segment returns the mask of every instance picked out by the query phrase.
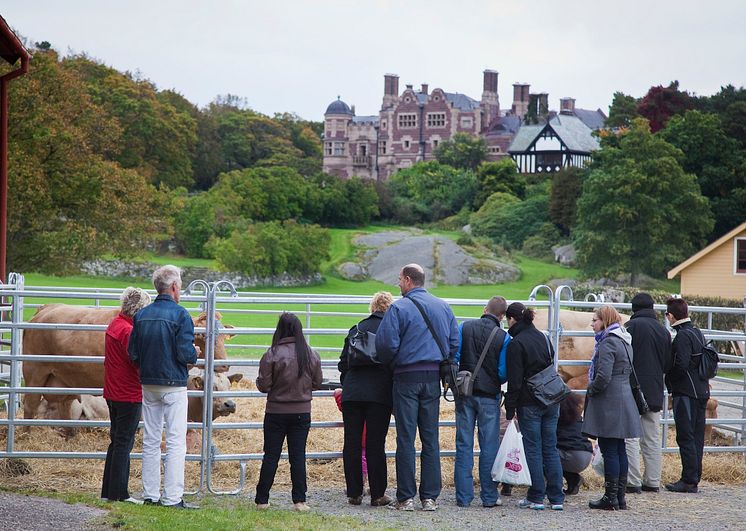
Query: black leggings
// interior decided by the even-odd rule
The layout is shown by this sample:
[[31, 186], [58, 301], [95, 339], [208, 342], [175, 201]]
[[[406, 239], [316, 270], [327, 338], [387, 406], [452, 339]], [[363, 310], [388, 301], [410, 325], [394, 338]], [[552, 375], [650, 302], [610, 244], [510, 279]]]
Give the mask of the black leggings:
[[628, 472], [628, 461], [626, 451], [625, 439], [606, 438], [598, 437], [598, 444], [603, 456], [604, 464], [605, 476], [618, 477], [623, 476], [627, 476]]

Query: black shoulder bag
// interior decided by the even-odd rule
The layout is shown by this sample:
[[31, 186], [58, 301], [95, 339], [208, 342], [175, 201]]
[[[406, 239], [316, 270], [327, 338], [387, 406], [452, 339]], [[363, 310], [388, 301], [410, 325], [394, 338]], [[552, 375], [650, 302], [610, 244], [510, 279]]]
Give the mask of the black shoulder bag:
[[484, 360], [491, 344], [500, 328], [497, 324], [490, 334], [487, 341], [484, 346], [473, 372], [467, 371], [458, 371], [456, 383], [456, 387], [453, 391], [455, 396], [460, 397], [467, 397], [472, 396], [474, 383], [478, 379], [478, 375]]
[[406, 297], [415, 305], [421, 314], [425, 322], [441, 353], [442, 358], [440, 365], [440, 376], [443, 387], [443, 396], [446, 401], [452, 402], [454, 400], [448, 400], [447, 395], [448, 389], [451, 389], [455, 399], [458, 395], [458, 389], [457, 385], [458, 375], [458, 366], [451, 362], [446, 351], [434, 329], [430, 320], [421, 304], [411, 297]]
[[554, 366], [554, 354], [553, 349], [546, 334], [542, 333], [545, 338], [550, 356], [550, 363], [546, 368], [530, 377], [525, 380], [525, 382], [535, 399], [545, 407], [558, 403], [571, 393], [570, 389], [558, 374]]
[[633, 363], [630, 357], [626, 342], [623, 345], [632, 370], [632, 374], [634, 381], [630, 380], [631, 389], [639, 414], [643, 415], [649, 412], [650, 410], [649, 406], [640, 387], [638, 378], [637, 378]]

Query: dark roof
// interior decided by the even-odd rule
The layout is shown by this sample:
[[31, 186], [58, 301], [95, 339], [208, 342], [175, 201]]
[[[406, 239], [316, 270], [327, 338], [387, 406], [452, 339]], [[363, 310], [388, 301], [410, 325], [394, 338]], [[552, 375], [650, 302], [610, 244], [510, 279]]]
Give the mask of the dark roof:
[[378, 124], [380, 118], [376, 115], [369, 115], [367, 116], [354, 116], [352, 122], [355, 123], [367, 123]]
[[592, 134], [592, 130], [582, 121], [578, 117], [571, 115], [558, 115], [551, 118], [548, 124], [521, 126], [508, 151], [512, 153], [521, 153], [527, 151], [546, 126], [550, 127], [569, 150], [582, 153], [589, 153], [599, 148], [598, 140]]
[[497, 118], [490, 130], [490, 132], [499, 133], [510, 133], [515, 134], [521, 126], [521, 120], [518, 116], [512, 115], [508, 115], [504, 116]]
[[338, 99], [329, 104], [326, 110], [325, 114], [342, 114], [353, 115], [352, 111], [348, 105], [338, 97]]
[[594, 111], [585, 109], [580, 109], [576, 108], [573, 113], [588, 127], [593, 130], [597, 130], [603, 128], [607, 117], [600, 109]]
[[13, 66], [21, 57], [25, 56], [28, 58], [29, 55], [18, 38], [1, 15], [0, 18], [0, 57]]
[[463, 94], [457, 93], [447, 93], [446, 91], [445, 96], [447, 101], [452, 103], [453, 107], [463, 111], [471, 111], [479, 108], [480, 104], [479, 102]]

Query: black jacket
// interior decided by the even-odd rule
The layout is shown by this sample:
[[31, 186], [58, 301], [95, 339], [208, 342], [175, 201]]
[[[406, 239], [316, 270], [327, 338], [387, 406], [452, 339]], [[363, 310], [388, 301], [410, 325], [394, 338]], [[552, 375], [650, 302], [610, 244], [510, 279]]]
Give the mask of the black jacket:
[[[459, 370], [473, 372], [486, 343], [495, 327], [500, 327], [497, 318], [489, 314], [485, 314], [481, 318], [464, 322], [461, 331], [462, 336], [461, 343], [461, 356], [459, 362]], [[495, 397], [500, 393], [500, 384], [498, 374], [498, 367], [499, 355], [507, 334], [504, 330], [500, 329], [488, 350], [474, 383], [474, 394], [486, 396]]]
[[547, 337], [532, 324], [525, 321], [519, 321], [509, 328], [508, 332], [513, 338], [507, 347], [506, 360], [508, 387], [505, 399], [505, 409], [533, 405], [531, 406], [542, 406], [533, 396], [525, 384], [525, 380], [543, 370], [553, 362], [551, 352], [549, 351]]
[[[392, 406], [392, 374], [386, 363], [376, 366], [348, 367], [349, 339], [355, 330], [353, 326], [345, 339], [338, 366], [342, 387], [342, 402], [351, 401], [372, 402]], [[356, 324], [357, 328], [362, 331], [376, 333], [383, 317], [383, 312], [376, 312]]]
[[641, 309], [634, 313], [626, 325], [628, 331], [632, 337], [632, 349], [634, 353], [633, 364], [642, 391], [652, 411], [661, 411], [663, 406], [664, 374], [670, 369], [672, 361], [671, 354], [671, 336], [664, 326], [658, 321], [656, 312], [652, 309]]
[[557, 448], [566, 451], [585, 451], [590, 453], [594, 452], [592, 446], [588, 438], [582, 435], [582, 429], [583, 421], [581, 419], [569, 424], [562, 424], [558, 422], [557, 429]]
[[673, 362], [671, 370], [666, 374], [666, 384], [670, 393], [674, 395], [683, 395], [695, 398], [709, 398], [709, 382], [702, 380], [698, 377], [698, 366], [701, 360], [702, 340], [701, 330], [693, 326], [691, 322], [687, 321], [673, 327], [677, 332], [672, 344], [672, 356]]

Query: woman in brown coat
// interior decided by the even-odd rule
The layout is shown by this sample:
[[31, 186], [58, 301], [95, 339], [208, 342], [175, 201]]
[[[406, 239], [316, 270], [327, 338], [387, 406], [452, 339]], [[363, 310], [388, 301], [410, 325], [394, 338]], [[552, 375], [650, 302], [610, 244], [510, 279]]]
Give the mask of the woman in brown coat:
[[256, 384], [259, 391], [268, 393], [263, 427], [264, 435], [264, 453], [255, 500], [258, 509], [269, 508], [269, 493], [274, 480], [284, 441], [287, 436], [292, 488], [292, 499], [296, 511], [308, 510], [306, 503], [307, 480], [306, 475], [306, 442], [310, 427], [312, 391], [320, 389], [322, 378], [320, 357], [306, 342], [299, 319], [293, 313], [283, 313], [280, 317], [272, 341], [272, 345], [261, 358]]

